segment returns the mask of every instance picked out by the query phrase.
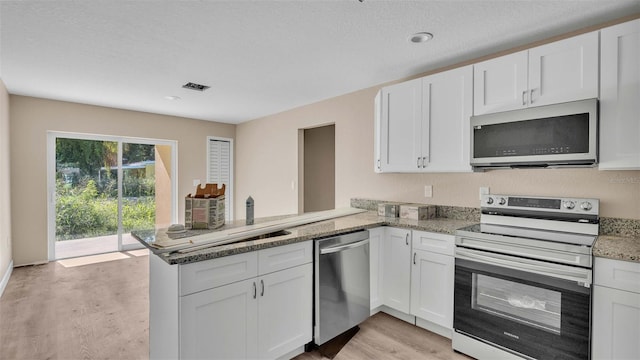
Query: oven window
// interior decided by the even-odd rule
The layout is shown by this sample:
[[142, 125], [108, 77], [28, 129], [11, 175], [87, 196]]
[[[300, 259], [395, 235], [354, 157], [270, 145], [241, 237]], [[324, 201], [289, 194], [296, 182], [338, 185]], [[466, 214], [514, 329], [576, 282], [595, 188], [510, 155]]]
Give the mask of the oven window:
[[511, 320], [556, 334], [560, 334], [561, 322], [561, 296], [560, 292], [484, 275], [473, 273], [473, 281], [472, 308], [496, 316]]

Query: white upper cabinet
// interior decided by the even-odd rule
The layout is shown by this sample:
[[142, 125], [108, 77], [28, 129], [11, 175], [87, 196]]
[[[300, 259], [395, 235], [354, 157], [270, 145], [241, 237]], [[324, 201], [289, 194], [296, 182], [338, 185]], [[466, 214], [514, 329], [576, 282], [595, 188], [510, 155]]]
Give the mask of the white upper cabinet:
[[474, 65], [474, 115], [504, 111], [598, 97], [598, 31], [584, 34], [482, 62]]
[[422, 83], [420, 78], [386, 87], [381, 90], [381, 95], [380, 138], [380, 171], [385, 172], [417, 171], [418, 162], [422, 156], [420, 152], [421, 146], [422, 106]]
[[512, 110], [527, 107], [526, 99], [528, 87], [527, 79], [528, 67], [528, 50], [519, 52], [478, 63], [474, 65], [474, 115]]
[[471, 171], [470, 162], [470, 117], [472, 113], [472, 92], [473, 70], [472, 65], [428, 76], [422, 79], [424, 103], [423, 108], [423, 136], [428, 138], [428, 142], [422, 141], [422, 154], [427, 159], [421, 170], [427, 172], [464, 172]]
[[469, 121], [472, 105], [472, 67], [468, 66], [382, 88], [376, 100], [376, 110], [381, 112], [376, 119], [375, 142], [375, 172], [450, 172], [471, 171], [469, 164]]
[[640, 42], [640, 19], [633, 21], [617, 25], [601, 30], [600, 119], [600, 154], [599, 169], [606, 170], [640, 170]]

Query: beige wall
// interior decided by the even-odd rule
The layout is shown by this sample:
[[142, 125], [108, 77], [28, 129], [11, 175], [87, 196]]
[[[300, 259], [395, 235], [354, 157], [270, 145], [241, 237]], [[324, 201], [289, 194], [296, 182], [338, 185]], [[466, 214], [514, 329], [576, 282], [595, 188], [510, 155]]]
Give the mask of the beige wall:
[[167, 145], [155, 145], [155, 194], [156, 216], [155, 221], [156, 227], [168, 227], [172, 223], [171, 214], [172, 210], [171, 205], [171, 146]]
[[2, 80], [0, 78], [0, 282], [8, 272], [12, 257], [12, 245], [11, 241], [12, 237], [11, 227], [10, 190], [10, 137], [9, 133], [10, 129], [9, 124], [9, 95]]
[[[335, 137], [336, 179], [335, 202], [336, 208], [349, 206], [350, 199], [354, 197], [445, 205], [479, 207], [479, 186], [489, 186], [492, 193], [581, 197], [592, 197], [601, 199], [601, 216], [640, 219], [640, 171], [600, 171], [596, 169], [553, 169], [497, 170], [483, 173], [399, 174], [374, 174], [373, 134], [374, 116], [374, 97], [378, 88], [370, 88], [239, 125], [236, 130], [237, 151], [236, 164], [236, 187], [237, 199], [244, 200], [249, 193], [254, 197], [256, 216], [266, 216], [287, 213], [297, 213], [297, 190], [292, 190], [291, 181], [295, 179], [298, 169], [297, 129], [335, 122]], [[433, 185], [433, 198], [424, 198], [424, 185]], [[245, 204], [236, 200], [236, 208], [242, 213]]]
[[192, 179], [206, 179], [206, 150], [207, 136], [216, 136], [234, 138], [235, 126], [233, 125], [94, 106], [11, 95], [9, 99], [10, 105], [11, 169], [11, 192], [14, 197], [12, 209], [13, 257], [16, 265], [20, 265], [47, 261], [47, 218], [46, 147], [47, 131], [60, 131], [173, 140], [178, 141], [178, 213], [180, 222], [184, 222], [184, 196], [193, 191]]

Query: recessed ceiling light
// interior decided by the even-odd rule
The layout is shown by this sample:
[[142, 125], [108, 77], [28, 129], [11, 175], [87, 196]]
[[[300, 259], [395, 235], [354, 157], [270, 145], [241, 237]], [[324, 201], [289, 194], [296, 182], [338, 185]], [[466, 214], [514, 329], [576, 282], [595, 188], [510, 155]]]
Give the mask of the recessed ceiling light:
[[182, 99], [178, 96], [165, 96], [164, 98], [167, 100], [173, 101]]
[[409, 41], [415, 43], [423, 43], [428, 41], [432, 39], [433, 37], [434, 36], [430, 33], [426, 32], [417, 32], [409, 37]]

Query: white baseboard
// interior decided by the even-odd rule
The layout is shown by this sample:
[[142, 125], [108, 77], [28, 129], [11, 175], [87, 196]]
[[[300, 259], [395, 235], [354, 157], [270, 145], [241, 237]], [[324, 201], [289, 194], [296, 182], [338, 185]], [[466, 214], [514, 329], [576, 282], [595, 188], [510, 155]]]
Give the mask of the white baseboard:
[[412, 315], [396, 310], [385, 305], [384, 305], [380, 307], [379, 306], [379, 311], [386, 313], [392, 316], [409, 323], [413, 325], [417, 324], [416, 323], [416, 317]]
[[444, 337], [451, 339], [452, 337], [452, 330], [442, 326], [426, 320], [416, 317], [416, 326], [420, 327]]
[[0, 284], [0, 297], [1, 297], [7, 285], [13, 269], [13, 260], [11, 260], [8, 266]]

